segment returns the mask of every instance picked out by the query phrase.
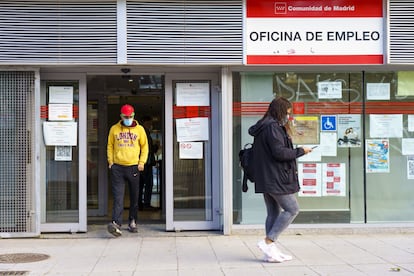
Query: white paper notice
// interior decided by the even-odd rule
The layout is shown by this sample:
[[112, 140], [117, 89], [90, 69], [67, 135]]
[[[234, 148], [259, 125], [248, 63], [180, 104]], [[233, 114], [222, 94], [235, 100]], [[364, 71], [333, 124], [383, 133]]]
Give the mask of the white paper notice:
[[73, 105], [71, 104], [49, 104], [48, 109], [48, 119], [51, 121], [71, 121], [73, 118]]
[[414, 156], [407, 156], [407, 178], [410, 179], [414, 179]]
[[67, 103], [72, 104], [73, 102], [73, 87], [71, 86], [50, 86], [49, 89], [49, 103]]
[[321, 153], [322, 156], [337, 156], [337, 134], [334, 132], [321, 132], [320, 135], [320, 142], [319, 149]]
[[374, 114], [370, 114], [370, 138], [403, 138], [403, 118], [402, 114], [386, 114], [380, 115]]
[[77, 122], [43, 122], [43, 133], [46, 146], [77, 146]]
[[209, 106], [210, 104], [209, 98], [210, 92], [210, 83], [176, 83], [176, 106]]
[[414, 155], [414, 138], [403, 138], [402, 141], [402, 155]]
[[209, 120], [208, 118], [200, 117], [190, 118], [176, 119], [176, 126], [177, 140], [178, 142], [197, 141], [204, 141], [209, 140], [209, 128], [208, 124]]
[[346, 196], [345, 171], [345, 163], [323, 163], [322, 166], [322, 196]]
[[414, 132], [414, 115], [408, 115], [408, 131], [412, 132], [413, 130]]
[[180, 142], [179, 145], [179, 158], [182, 159], [203, 159], [203, 142]]
[[321, 163], [298, 163], [298, 173], [299, 181], [301, 189], [298, 194], [298, 196], [305, 197], [321, 197]]
[[311, 148], [316, 146], [318, 146], [311, 151], [313, 152], [308, 152], [310, 153], [304, 155], [299, 158], [298, 159], [299, 162], [308, 162], [317, 161], [321, 161], [321, 150], [319, 146], [319, 145], [314, 144], [312, 145], [302, 145], [297, 147], [306, 147]]
[[319, 82], [317, 83], [318, 93], [318, 98], [321, 99], [342, 99], [342, 82]]
[[367, 100], [390, 100], [390, 83], [367, 83]]

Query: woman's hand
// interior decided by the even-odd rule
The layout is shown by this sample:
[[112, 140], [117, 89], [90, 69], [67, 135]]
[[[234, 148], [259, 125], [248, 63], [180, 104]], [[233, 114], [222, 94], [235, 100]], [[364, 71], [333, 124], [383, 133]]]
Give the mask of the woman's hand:
[[309, 154], [308, 153], [313, 151], [313, 149], [308, 147], [303, 147], [305, 154]]

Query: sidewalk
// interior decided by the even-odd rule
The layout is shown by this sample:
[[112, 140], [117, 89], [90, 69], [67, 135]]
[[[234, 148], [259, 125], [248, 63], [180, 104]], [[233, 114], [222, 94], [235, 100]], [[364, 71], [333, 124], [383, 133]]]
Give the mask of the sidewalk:
[[204, 275], [208, 276], [223, 275], [252, 275], [256, 276], [263, 275], [373, 275], [377, 276], [388, 275], [414, 275], [414, 233], [393, 233], [321, 234], [294, 234], [290, 231], [280, 237], [279, 246], [284, 252], [292, 255], [294, 260], [282, 263], [267, 263], [262, 261], [263, 256], [256, 246], [257, 241], [263, 237], [257, 234], [237, 234], [226, 237], [220, 233], [209, 232], [167, 233], [156, 229], [140, 231], [137, 235], [124, 231], [123, 237], [115, 238], [106, 233], [105, 226], [99, 226], [88, 234], [49, 234], [35, 239], [0, 239], [0, 255], [16, 253], [38, 253], [50, 255], [46, 260], [34, 262], [7, 263], [0, 261], [0, 275], [154, 275], [159, 276], [168, 275], [185, 276]]

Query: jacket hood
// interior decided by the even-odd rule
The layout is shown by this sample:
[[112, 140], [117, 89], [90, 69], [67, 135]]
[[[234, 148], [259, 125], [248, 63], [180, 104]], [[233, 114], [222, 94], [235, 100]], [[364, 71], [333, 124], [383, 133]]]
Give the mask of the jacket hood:
[[271, 124], [276, 123], [278, 122], [272, 118], [268, 117], [264, 117], [266, 118], [261, 119], [254, 125], [250, 127], [248, 131], [251, 136], [255, 137], [259, 135], [265, 128]]

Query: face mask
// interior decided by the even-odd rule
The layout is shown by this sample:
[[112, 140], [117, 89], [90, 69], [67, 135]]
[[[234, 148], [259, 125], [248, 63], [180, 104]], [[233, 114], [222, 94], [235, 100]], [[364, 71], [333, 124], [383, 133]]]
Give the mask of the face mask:
[[282, 122], [282, 125], [284, 125], [288, 123], [289, 121], [290, 116], [289, 115], [285, 115], [287, 116], [282, 120], [281, 124]]
[[131, 119], [123, 119], [123, 123], [124, 125], [129, 127], [130, 126], [131, 126], [133, 122], [133, 118], [129, 118]]

